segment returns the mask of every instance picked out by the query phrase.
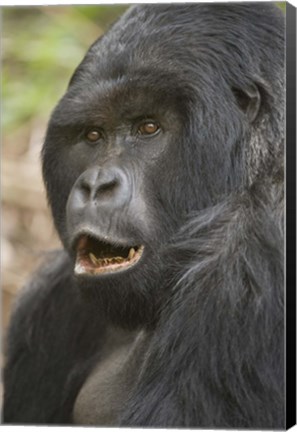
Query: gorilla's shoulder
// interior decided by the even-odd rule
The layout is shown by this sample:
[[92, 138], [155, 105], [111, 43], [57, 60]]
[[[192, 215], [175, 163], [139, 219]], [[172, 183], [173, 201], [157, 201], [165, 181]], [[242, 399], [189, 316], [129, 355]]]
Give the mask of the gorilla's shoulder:
[[25, 284], [18, 294], [13, 307], [13, 315], [17, 315], [20, 310], [26, 310], [29, 306], [31, 311], [39, 308], [41, 304], [48, 301], [48, 307], [50, 307], [51, 298], [56, 298], [56, 296], [52, 297], [55, 292], [61, 291], [60, 295], [65, 295], [65, 291], [71, 289], [72, 282], [71, 281], [71, 267], [69, 258], [67, 254], [64, 250], [52, 250], [52, 251], [45, 253], [41, 263], [33, 275]]

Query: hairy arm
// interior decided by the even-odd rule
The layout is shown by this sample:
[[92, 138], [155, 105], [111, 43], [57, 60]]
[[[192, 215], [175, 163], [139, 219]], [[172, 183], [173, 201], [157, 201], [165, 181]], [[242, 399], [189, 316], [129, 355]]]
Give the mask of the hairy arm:
[[44, 423], [48, 424], [70, 423], [73, 403], [80, 386], [83, 381], [102, 342], [104, 335], [104, 324], [102, 318], [92, 313], [85, 305], [81, 304], [79, 293], [75, 289], [71, 276], [70, 264], [65, 252], [56, 252], [54, 259], [50, 259], [23, 290], [15, 305], [7, 335], [5, 357], [3, 423]]

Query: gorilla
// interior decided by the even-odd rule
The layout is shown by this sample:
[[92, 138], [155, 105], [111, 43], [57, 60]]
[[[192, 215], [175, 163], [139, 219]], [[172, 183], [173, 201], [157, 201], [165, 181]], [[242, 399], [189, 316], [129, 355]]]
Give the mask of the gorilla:
[[68, 89], [51, 116], [42, 152], [43, 174], [54, 222], [64, 250], [48, 252], [42, 265], [16, 301], [6, 340], [4, 379], [4, 423], [154, 427], [279, 429], [285, 427], [284, 398], [283, 220], [284, 84], [284, 15], [273, 3], [133, 5], [103, 36], [92, 45], [71, 79]]

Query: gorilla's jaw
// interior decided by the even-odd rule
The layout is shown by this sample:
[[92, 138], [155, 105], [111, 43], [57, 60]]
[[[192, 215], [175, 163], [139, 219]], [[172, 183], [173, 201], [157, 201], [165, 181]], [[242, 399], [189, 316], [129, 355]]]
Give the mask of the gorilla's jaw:
[[95, 308], [96, 312], [105, 315], [107, 319], [115, 325], [131, 329], [142, 327], [151, 327], [156, 320], [161, 291], [163, 267], [159, 252], [143, 239], [137, 236], [129, 235], [124, 239], [119, 235], [105, 236], [100, 229], [79, 230], [79, 234], [74, 236], [74, 240], [68, 244], [73, 268], [74, 283], [83, 301]]
[[74, 271], [76, 275], [91, 275], [112, 274], [116, 272], [124, 272], [137, 264], [141, 258], [144, 250], [144, 245], [137, 245], [119, 244], [118, 240], [110, 239], [102, 239], [90, 234], [81, 234], [75, 243], [76, 258]]

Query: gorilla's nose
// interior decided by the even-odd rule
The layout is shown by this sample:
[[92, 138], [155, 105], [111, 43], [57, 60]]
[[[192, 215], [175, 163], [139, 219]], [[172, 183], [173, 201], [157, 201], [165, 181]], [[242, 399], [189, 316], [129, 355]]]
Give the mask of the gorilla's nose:
[[107, 211], [119, 210], [129, 202], [130, 198], [130, 190], [129, 183], [126, 175], [118, 167], [108, 167], [104, 168], [96, 167], [92, 167], [83, 173], [78, 179], [73, 188], [69, 198], [67, 211], [71, 213], [71, 212], [79, 209], [82, 210], [92, 209], [97, 211], [101, 209]]
[[78, 183], [75, 188], [76, 190], [76, 194], [80, 195], [81, 199], [87, 201], [85, 202], [91, 201], [96, 202], [109, 197], [115, 197], [116, 191], [120, 184], [120, 180], [118, 174], [115, 169], [106, 169], [92, 168], [84, 173], [79, 179]]

